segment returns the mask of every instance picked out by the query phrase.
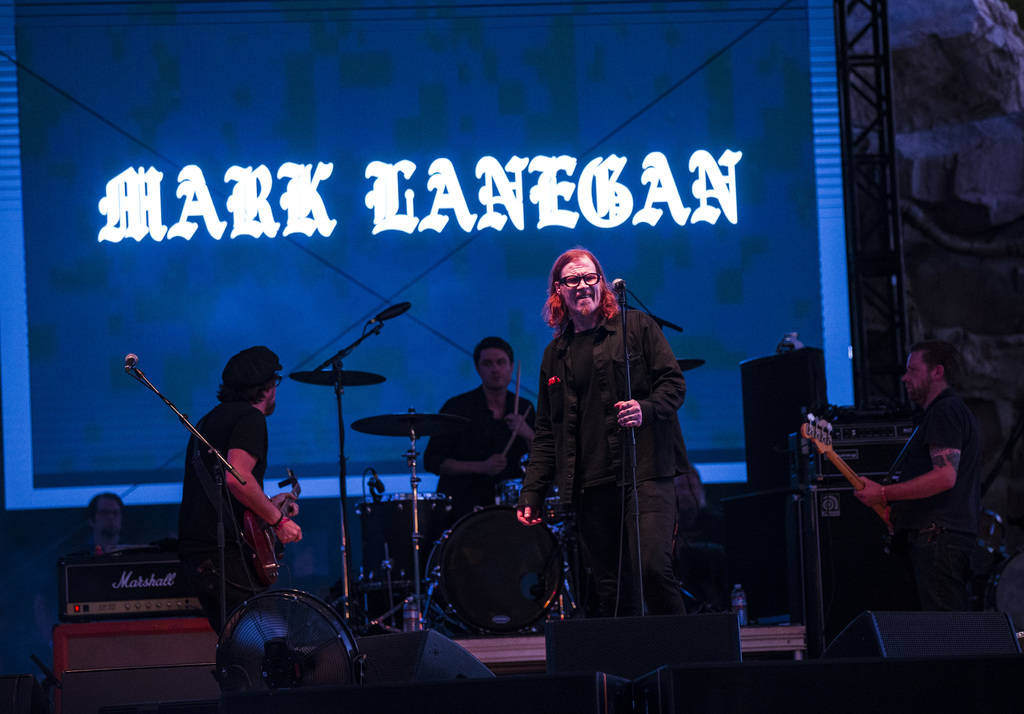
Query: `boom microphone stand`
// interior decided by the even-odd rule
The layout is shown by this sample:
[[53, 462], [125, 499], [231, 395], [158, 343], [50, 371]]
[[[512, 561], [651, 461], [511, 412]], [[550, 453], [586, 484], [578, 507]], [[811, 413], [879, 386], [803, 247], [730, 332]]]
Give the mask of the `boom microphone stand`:
[[367, 338], [380, 333], [384, 321], [399, 316], [410, 308], [410, 302], [402, 302], [385, 309], [365, 325], [361, 336], [351, 344], [343, 348], [316, 368], [313, 372], [318, 372], [330, 366], [333, 372], [336, 398], [339, 442], [339, 503], [340, 525], [340, 547], [342, 563], [342, 609], [341, 615], [347, 622], [351, 615], [349, 542], [345, 506], [347, 498], [345, 443], [344, 424], [342, 408], [343, 380], [342, 360]]
[[[634, 509], [634, 530], [636, 550], [635, 555], [636, 559], [635, 563], [636, 591], [639, 597], [638, 608], [641, 615], [645, 614], [643, 576], [641, 554], [637, 471], [636, 440], [636, 427], [630, 427], [627, 445], [630, 459], [632, 496]], [[626, 285], [624, 280], [620, 278], [613, 281], [613, 287], [616, 293], [621, 315], [623, 353], [625, 368], [625, 401], [632, 401], [630, 365], [630, 354], [628, 342], [627, 320]]]
[[[219, 563], [219, 612], [221, 629], [226, 623], [226, 587], [225, 554], [225, 536], [223, 514], [223, 495], [225, 471], [230, 473], [242, 485], [247, 484], [219, 450], [212, 446], [209, 442], [177, 407], [158, 390], [137, 366], [138, 358], [136, 354], [130, 353], [125, 356], [124, 365], [125, 372], [156, 394], [177, 417], [182, 424], [216, 459], [214, 473], [216, 493], [213, 504], [217, 511], [217, 543]], [[197, 471], [195, 477], [202, 479], [201, 473]], [[189, 458], [195, 456], [190, 453]]]

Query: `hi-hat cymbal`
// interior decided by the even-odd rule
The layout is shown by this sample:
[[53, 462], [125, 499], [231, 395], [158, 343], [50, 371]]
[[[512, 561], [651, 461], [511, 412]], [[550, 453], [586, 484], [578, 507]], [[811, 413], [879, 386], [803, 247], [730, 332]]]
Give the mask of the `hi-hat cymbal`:
[[[377, 384], [385, 381], [385, 377], [376, 373], [348, 370], [342, 370], [341, 375], [341, 386], [360, 386]], [[297, 381], [310, 384], [331, 386], [335, 385], [335, 372], [331, 370], [320, 370], [316, 371], [301, 371], [290, 373], [288, 377]]]
[[705, 364], [707, 360], [701, 359], [694, 358], [690, 359], [677, 359], [680, 369], [683, 371], [694, 369]]
[[409, 436], [413, 428], [417, 436], [426, 436], [445, 435], [459, 432], [469, 423], [469, 419], [459, 416], [440, 413], [436, 414], [409, 412], [410, 413], [386, 414], [362, 418], [352, 423], [351, 427], [355, 430], [363, 433], [386, 436]]

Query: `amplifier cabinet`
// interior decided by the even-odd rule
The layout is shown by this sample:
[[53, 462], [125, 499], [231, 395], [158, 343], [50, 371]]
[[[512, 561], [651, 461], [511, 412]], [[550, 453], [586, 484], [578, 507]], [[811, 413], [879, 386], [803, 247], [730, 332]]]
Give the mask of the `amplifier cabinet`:
[[[893, 463], [914, 431], [914, 426], [910, 420], [888, 422], [833, 424], [832, 446], [836, 454], [842, 458], [857, 474], [874, 479], [886, 476]], [[818, 459], [821, 478], [827, 480], [837, 477], [842, 478], [838, 469], [825, 456]]]
[[94, 555], [69, 555], [58, 560], [59, 619], [67, 622], [117, 618], [160, 617], [197, 614], [201, 612], [199, 601], [190, 590], [181, 572], [181, 564], [176, 554], [154, 550], [124, 550], [112, 554]]

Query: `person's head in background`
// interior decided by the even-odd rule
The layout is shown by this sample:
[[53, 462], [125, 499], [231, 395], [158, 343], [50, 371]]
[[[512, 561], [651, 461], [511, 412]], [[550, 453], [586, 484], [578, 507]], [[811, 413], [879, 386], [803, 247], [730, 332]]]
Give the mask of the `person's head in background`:
[[99, 550], [104, 551], [119, 544], [124, 505], [119, 495], [109, 492], [105, 492], [95, 495], [90, 501], [87, 508], [88, 521], [92, 531], [92, 545]]

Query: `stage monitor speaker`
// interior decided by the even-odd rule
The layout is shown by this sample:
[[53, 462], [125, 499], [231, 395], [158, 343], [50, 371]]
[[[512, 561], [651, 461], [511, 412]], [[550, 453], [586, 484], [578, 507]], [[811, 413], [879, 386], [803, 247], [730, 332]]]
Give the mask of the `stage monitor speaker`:
[[741, 660], [740, 633], [736, 616], [731, 614], [660, 616], [555, 620], [545, 623], [547, 671], [551, 675], [601, 672], [631, 679], [665, 665], [677, 665], [702, 662], [737, 662]]
[[357, 642], [360, 655], [365, 656], [364, 673], [364, 683], [369, 684], [413, 682], [437, 680], [495, 677], [493, 673], [465, 648], [433, 630], [379, 635], [360, 638]]
[[740, 364], [748, 484], [756, 491], [788, 487], [790, 483], [790, 464], [787, 452], [788, 435], [798, 430], [803, 421], [803, 408], [816, 408], [827, 403], [827, 395], [823, 352], [816, 348], [807, 347], [788, 352], [745, 361]]
[[37, 681], [32, 675], [23, 674], [21, 675], [0, 675], [0, 712], [12, 714], [48, 714], [49, 707], [42, 689]]
[[221, 701], [221, 714], [282, 714], [296, 712], [307, 714], [453, 714], [465, 712], [471, 714], [633, 714], [630, 680], [597, 674], [576, 676], [524, 676], [357, 687], [315, 687], [259, 692], [225, 693]]
[[879, 612], [865, 611], [856, 617], [835, 639], [823, 653], [822, 658], [879, 657], [886, 658], [905, 658], [959, 655], [976, 656], [1019, 654], [1021, 650], [1010, 618], [1005, 613], [991, 612]]

